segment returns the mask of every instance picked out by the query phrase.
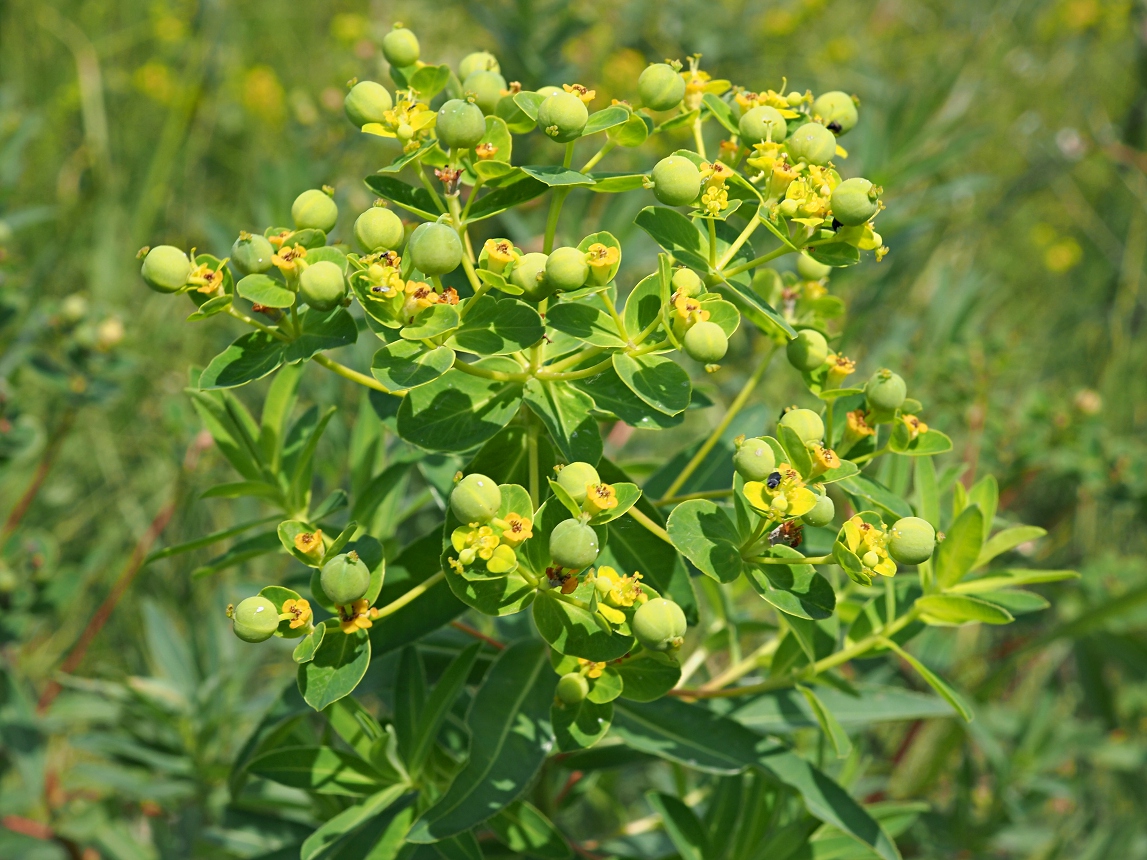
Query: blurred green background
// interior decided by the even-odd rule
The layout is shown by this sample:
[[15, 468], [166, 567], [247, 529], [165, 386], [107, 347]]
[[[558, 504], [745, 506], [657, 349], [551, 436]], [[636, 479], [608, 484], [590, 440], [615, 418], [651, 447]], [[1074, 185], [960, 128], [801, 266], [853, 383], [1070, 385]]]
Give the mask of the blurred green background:
[[[506, 77], [531, 87], [577, 81], [597, 88], [599, 102], [628, 97], [645, 62], [701, 52], [705, 69], [751, 88], [844, 89], [861, 97], [861, 125], [849, 136], [847, 169], [886, 188], [880, 231], [893, 253], [835, 276], [832, 287], [849, 302], [843, 349], [864, 366], [897, 366], [957, 449], [939, 465], [999, 477], [1003, 517], [1046, 527], [1037, 565], [1080, 569], [1081, 581], [1044, 590], [1053, 608], [998, 631], [972, 627], [922, 640], [929, 660], [978, 701], [976, 722], [898, 723], [869, 737], [861, 797], [926, 799], [932, 806], [903, 839], [907, 857], [1147, 858], [1147, 361], [1142, 284], [1147, 233], [1147, 11], [1142, 0], [878, 0], [874, 2], [707, 0], [396, 2], [41, 2], [6, 0], [0, 8], [0, 705], [0, 858], [201, 858], [257, 856], [226, 808], [228, 763], [292, 669], [277, 656], [240, 652], [221, 615], [239, 584], [274, 574], [268, 561], [211, 577], [190, 576], [211, 554], [136, 568], [147, 551], [233, 524], [196, 499], [227, 467], [204, 441], [183, 389], [189, 364], [203, 364], [236, 335], [227, 324], [184, 324], [185, 310], [143, 288], [134, 251], [162, 241], [224, 255], [237, 231], [282, 222], [300, 189], [333, 184], [345, 219], [371, 203], [361, 179], [393, 157], [388, 143], [355, 132], [341, 113], [347, 79], [390, 81], [376, 41], [397, 20], [419, 33], [425, 60], [453, 62], [477, 47], [496, 53]], [[571, 198], [566, 218], [610, 229], [631, 246], [630, 285], [654, 253], [631, 224], [642, 199]], [[335, 473], [345, 458], [361, 396], [334, 376], [311, 379], [307, 397], [342, 406], [320, 453]], [[646, 436], [614, 435], [608, 452], [637, 466], [657, 456]], [[795, 396], [792, 376], [777, 370], [759, 397], [772, 413]], [[740, 388], [735, 360], [708, 383], [716, 398]], [[615, 153], [612, 170], [651, 165], [655, 152]], [[98, 634], [77, 643], [95, 615], [114, 607]], [[525, 245], [534, 223], [502, 224]], [[695, 412], [687, 430], [696, 433], [717, 420]], [[54, 677], [64, 693], [37, 708]]]

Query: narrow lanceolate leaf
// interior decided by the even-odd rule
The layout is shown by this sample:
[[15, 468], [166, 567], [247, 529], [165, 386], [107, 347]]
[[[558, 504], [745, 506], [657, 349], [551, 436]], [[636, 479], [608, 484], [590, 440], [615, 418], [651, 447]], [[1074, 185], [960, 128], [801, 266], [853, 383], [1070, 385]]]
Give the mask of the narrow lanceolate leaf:
[[675, 796], [652, 791], [646, 794], [646, 798], [650, 805], [661, 818], [663, 825], [681, 860], [703, 860], [710, 853], [707, 835], [703, 826], [692, 809]]
[[956, 594], [925, 595], [918, 599], [915, 604], [923, 613], [921, 617], [926, 623], [944, 625], [959, 625], [967, 623], [981, 622], [991, 624], [1007, 624], [1015, 619], [1010, 612], [998, 605], [972, 596]]
[[762, 770], [799, 793], [810, 813], [821, 820], [842, 830], [869, 847], [884, 860], [899, 860], [900, 854], [894, 843], [872, 816], [838, 784], [783, 744], [755, 733], [745, 727], [702, 706], [667, 698], [641, 705], [621, 699], [615, 702], [614, 730], [632, 748], [695, 768], [715, 773], [734, 774], [753, 767]]
[[[304, 841], [300, 851], [300, 860], [316, 860], [321, 857], [334, 857], [341, 846], [352, 839], [360, 829], [372, 822], [384, 825], [383, 817], [390, 819], [401, 812], [416, 795], [410, 794], [403, 803], [397, 803], [409, 790], [408, 786], [396, 785], [387, 788], [368, 798], [359, 804], [345, 809], [327, 821]], [[378, 828], [380, 837], [385, 826]]]
[[971, 722], [974, 717], [973, 711], [963, 698], [948, 683], [913, 656], [904, 650], [892, 640], [884, 639], [882, 643], [911, 665], [922, 678], [957, 711], [965, 721]]
[[804, 685], [797, 685], [797, 689], [805, 698], [813, 712], [821, 729], [832, 745], [838, 758], [846, 758], [852, 750], [852, 744], [850, 738], [834, 715], [819, 698], [814, 690]]
[[545, 644], [537, 640], [525, 640], [509, 646], [492, 665], [468, 712], [467, 723], [471, 736], [471, 756], [444, 795], [415, 822], [407, 839], [413, 843], [431, 843], [462, 832], [486, 820], [518, 798], [533, 778], [553, 746], [553, 736], [549, 714], [557, 679], [550, 666]]
[[408, 764], [411, 771], [417, 773], [424, 762], [437, 737], [440, 727], [466, 681], [481, 646], [481, 642], [475, 642], [463, 650], [448, 666], [427, 699], [411, 745]]
[[308, 747], [293, 746], [277, 748], [253, 760], [247, 768], [253, 774], [290, 787], [326, 794], [359, 795], [375, 793], [387, 781], [368, 764], [358, 756], [328, 747]]
[[515, 852], [543, 860], [567, 860], [572, 857], [572, 851], [561, 834], [546, 816], [526, 801], [519, 801], [507, 807], [490, 820], [489, 825], [501, 842]]
[[934, 559], [936, 582], [941, 588], [946, 588], [957, 584], [972, 568], [981, 551], [983, 540], [983, 516], [978, 506], [971, 505], [963, 510], [949, 529], [944, 540], [938, 544]]
[[977, 568], [985, 565], [993, 559], [1024, 544], [1038, 539], [1046, 535], [1046, 530], [1036, 526], [1018, 526], [1002, 530], [985, 542], [972, 568]]

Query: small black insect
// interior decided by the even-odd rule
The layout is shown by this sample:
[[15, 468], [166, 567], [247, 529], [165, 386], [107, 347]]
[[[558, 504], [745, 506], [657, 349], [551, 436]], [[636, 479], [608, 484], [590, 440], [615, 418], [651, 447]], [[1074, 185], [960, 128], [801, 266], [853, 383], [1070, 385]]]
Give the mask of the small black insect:
[[773, 472], [768, 476], [766, 481], [767, 487], [771, 490], [777, 488], [781, 482], [782, 478], [781, 474], [778, 472]]
[[827, 128], [835, 134], [839, 135], [842, 129], [841, 124], [837, 121], [834, 120], [827, 125]]

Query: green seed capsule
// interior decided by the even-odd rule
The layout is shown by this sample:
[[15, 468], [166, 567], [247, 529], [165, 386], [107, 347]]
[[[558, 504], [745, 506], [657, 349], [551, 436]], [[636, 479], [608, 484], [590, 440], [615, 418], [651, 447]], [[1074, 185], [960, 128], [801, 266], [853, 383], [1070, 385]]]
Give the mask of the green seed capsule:
[[834, 157], [836, 149], [836, 138], [824, 125], [810, 121], [801, 126], [789, 136], [786, 146], [790, 156], [796, 162], [804, 162], [815, 165], [825, 165]]
[[797, 258], [796, 266], [798, 275], [803, 278], [809, 280], [819, 280], [829, 275], [832, 271], [832, 267], [817, 261], [803, 251]]
[[545, 276], [548, 255], [538, 252], [532, 252], [522, 255], [514, 265], [509, 277], [510, 283], [522, 289], [527, 299], [538, 301], [547, 297], [553, 292], [554, 286]]
[[346, 296], [346, 285], [341, 266], [331, 261], [320, 261], [307, 266], [300, 276], [299, 283], [299, 294], [308, 306], [320, 311], [331, 310], [340, 304]]
[[485, 51], [471, 52], [461, 60], [458, 69], [459, 80], [465, 81], [473, 74], [479, 71], [500, 72], [500, 64], [494, 55]]
[[680, 104], [685, 95], [686, 89], [685, 79], [671, 66], [662, 62], [648, 66], [638, 78], [638, 94], [643, 105], [653, 110], [660, 111], [670, 110]]
[[684, 350], [694, 360], [707, 364], [718, 362], [725, 356], [728, 348], [728, 340], [722, 328], [714, 322], [702, 321], [696, 323], [687, 330], [683, 339]]
[[935, 530], [926, 520], [916, 517], [906, 517], [894, 523], [889, 533], [888, 551], [892, 558], [901, 564], [921, 564], [932, 556], [935, 546]]
[[779, 424], [791, 428], [804, 443], [820, 441], [824, 438], [824, 426], [820, 415], [810, 409], [798, 408], [785, 413], [781, 418]]
[[402, 68], [412, 66], [418, 61], [420, 54], [420, 47], [417, 37], [410, 30], [400, 26], [397, 26], [382, 38], [382, 51], [387, 61], [390, 65]]
[[775, 469], [776, 464], [774, 451], [766, 441], [760, 438], [750, 438], [742, 441], [735, 453], [733, 459], [735, 470], [747, 481], [764, 481]]
[[547, 85], [540, 88], [536, 91], [538, 95], [542, 96], [543, 98], [547, 98], [551, 95], [564, 92], [564, 90], [560, 87], [551, 85]]
[[320, 581], [323, 592], [336, 604], [342, 606], [349, 605], [364, 597], [370, 585], [370, 571], [355, 552], [351, 552], [338, 555], [326, 562], [321, 569]]
[[699, 275], [691, 269], [682, 267], [677, 269], [672, 276], [671, 284], [674, 291], [681, 296], [694, 297], [700, 294], [704, 289], [703, 283]]
[[906, 385], [902, 377], [888, 369], [883, 369], [876, 372], [868, 381], [865, 386], [865, 393], [869, 406], [875, 408], [886, 411], [893, 411], [899, 408], [906, 398]]
[[585, 699], [589, 691], [589, 685], [587, 679], [580, 672], [571, 672], [560, 677], [556, 689], [556, 695], [561, 702], [567, 705], [577, 705]]
[[484, 116], [481, 108], [476, 104], [459, 99], [451, 99], [444, 103], [438, 112], [436, 122], [436, 133], [441, 144], [448, 149], [468, 149], [479, 143], [485, 134], [486, 129]]
[[187, 255], [181, 249], [168, 245], [160, 245], [149, 250], [142, 264], [141, 275], [150, 288], [158, 292], [171, 294], [186, 285], [191, 271], [191, 264]]
[[420, 226], [411, 237], [408, 250], [415, 268], [429, 276], [443, 275], [454, 270], [461, 262], [463, 251], [461, 242], [456, 231], [448, 225], [431, 222]]
[[678, 604], [664, 598], [653, 598], [639, 607], [634, 616], [631, 625], [632, 632], [640, 643], [646, 648], [653, 651], [669, 651], [680, 647], [687, 629], [687, 623], [684, 613]]
[[858, 120], [858, 114], [856, 102], [850, 95], [841, 91], [829, 91], [816, 98], [812, 106], [813, 114], [820, 117], [826, 126], [837, 135], [842, 135], [854, 128]]
[[818, 331], [811, 329], [804, 329], [799, 331], [797, 337], [787, 343], [786, 352], [789, 362], [797, 369], [803, 371], [812, 371], [822, 366], [827, 358], [828, 354], [828, 345], [824, 336]]
[[244, 275], [265, 272], [272, 267], [272, 257], [275, 249], [265, 237], [255, 234], [247, 234], [236, 239], [231, 250], [230, 260], [237, 270]]
[[243, 641], [253, 643], [265, 641], [275, 634], [279, 623], [278, 612], [274, 604], [264, 596], [255, 596], [244, 599], [235, 609], [232, 616], [234, 633]]
[[334, 200], [326, 192], [316, 189], [310, 189], [300, 194], [292, 204], [291, 212], [296, 228], [301, 229], [316, 229], [328, 233], [335, 227], [338, 217], [338, 208]]
[[487, 522], [497, 514], [502, 502], [501, 490], [495, 481], [483, 474], [475, 473], [463, 478], [452, 490], [450, 498], [451, 509], [459, 521], [466, 524]]
[[400, 218], [392, 211], [384, 207], [377, 206], [363, 212], [356, 220], [354, 227], [354, 235], [361, 248], [368, 254], [384, 250], [394, 250], [401, 247], [404, 236], [404, 227]]
[[821, 495], [817, 497], [814, 507], [801, 518], [805, 524], [816, 527], [823, 527], [831, 524], [835, 516], [835, 508], [832, 499], [825, 495]]
[[381, 123], [385, 121], [385, 113], [393, 108], [392, 97], [385, 87], [373, 81], [362, 81], [355, 84], [347, 94], [344, 100], [344, 110], [349, 121], [357, 128], [369, 123]]
[[784, 117], [775, 108], [768, 106], [758, 106], [747, 111], [740, 119], [738, 125], [740, 135], [744, 142], [749, 145], [770, 140], [775, 143], [783, 142], [787, 133], [787, 123]]
[[581, 570], [593, 564], [597, 557], [599, 549], [597, 535], [591, 527], [575, 519], [569, 519], [559, 523], [551, 533], [549, 543], [549, 552], [556, 566], [576, 571]]
[[844, 226], [855, 226], [863, 224], [873, 217], [879, 209], [879, 191], [869, 180], [861, 178], [853, 178], [844, 181], [831, 192], [831, 203], [833, 216]]
[[549, 137], [556, 142], [567, 143], [576, 139], [580, 136], [588, 120], [588, 109], [581, 99], [570, 93], [563, 91], [558, 91], [546, 97], [538, 108], [537, 125]]
[[545, 263], [545, 278], [555, 290], [572, 291], [584, 286], [589, 276], [589, 269], [585, 253], [574, 247], [559, 247], [552, 251]]
[[700, 192], [701, 178], [698, 168], [688, 159], [682, 156], [668, 156], [657, 163], [653, 169], [651, 177], [655, 196], [661, 202], [671, 206], [682, 206], [693, 202]]
[[602, 483], [599, 474], [593, 466], [586, 462], [576, 461], [564, 467], [558, 474], [557, 481], [579, 505], [584, 502], [587, 494], [587, 485], [594, 485]]
[[472, 73], [463, 80], [463, 91], [474, 96], [475, 102], [485, 115], [493, 115], [496, 111], [497, 106], [507, 88], [506, 82], [503, 76], [496, 71], [479, 70]]

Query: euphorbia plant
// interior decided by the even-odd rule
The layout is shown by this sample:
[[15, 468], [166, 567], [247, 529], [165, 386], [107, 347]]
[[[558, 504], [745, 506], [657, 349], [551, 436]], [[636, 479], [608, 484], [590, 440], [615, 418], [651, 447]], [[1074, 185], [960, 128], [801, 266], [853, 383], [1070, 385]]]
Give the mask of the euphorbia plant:
[[[604, 836], [558, 828], [577, 773], [655, 757], [678, 764], [683, 799], [653, 792], [648, 798], [681, 856], [742, 858], [814, 840], [853, 838], [881, 857], [898, 857], [887, 809], [868, 809], [778, 735], [813, 726], [841, 758], [853, 748], [845, 728], [868, 722], [879, 699], [883, 718], [972, 712], [956, 692], [903, 648], [927, 626], [1007, 622], [1042, 603], [1023, 587], [1064, 573], [986, 569], [993, 559], [1042, 533], [1022, 526], [993, 533], [997, 498], [990, 478], [967, 490], [929, 459], [952, 448], [896, 373], [878, 368], [862, 383], [830, 326], [844, 308], [827, 290], [830, 271], [888, 252], [874, 228], [882, 189], [837, 172], [847, 154], [836, 141], [857, 124], [857, 101], [844, 93], [750, 91], [678, 63], [651, 64], [635, 83], [633, 99], [589, 112], [596, 93], [577, 83], [531, 91], [504, 80], [492, 54], [470, 54], [457, 69], [422, 63], [416, 37], [399, 27], [382, 41], [396, 89], [355, 81], [346, 97], [346, 115], [365, 133], [398, 140], [402, 154], [365, 181], [379, 199], [340, 242], [333, 189], [303, 190], [291, 208], [292, 224], [239, 235], [226, 258], [160, 246], [145, 253], [142, 276], [155, 290], [188, 294], [197, 320], [227, 314], [252, 328], [193, 377], [192, 398], [240, 478], [210, 495], [259, 497], [278, 513], [283, 577], [230, 609], [236, 634], [247, 642], [292, 638], [302, 700], [323, 717], [301, 718], [287, 695], [235, 765], [236, 802], [275, 796], [267, 781], [309, 792], [315, 831], [301, 843], [302, 858], [414, 856], [432, 842], [443, 857], [512, 852], [556, 858]], [[414, 451], [349, 496], [342, 488], [312, 499], [312, 459], [331, 412], [312, 408], [291, 424], [300, 376], [315, 364], [369, 389], [375, 409], [357, 420], [383, 422]], [[747, 339], [747, 382], [709, 433], [642, 487], [603, 454], [602, 426], [616, 421], [654, 432], [679, 426], [687, 409], [714, 407], [694, 392], [690, 372], [718, 371], [734, 337]], [[621, 277], [624, 247], [609, 231], [585, 233], [560, 217], [570, 193], [653, 194], [635, 222], [662, 247], [654, 269]], [[807, 403], [726, 442], [780, 347], [807, 389]], [[377, 512], [417, 466], [433, 490], [414, 505], [437, 511], [438, 526], [402, 547]], [[849, 662], [878, 655], [903, 658], [943, 698], [873, 693]], [[637, 172], [596, 172], [612, 149], [641, 147], [680, 129], [695, 141]], [[500, 233], [529, 218], [491, 220], [539, 200], [548, 208], [541, 237]], [[275, 373], [257, 422], [228, 390]], [[374, 335], [381, 343], [369, 368], [348, 367], [329, 353]], [[274, 532], [244, 540], [214, 567], [273, 551]], [[516, 142], [533, 133], [554, 163], [514, 164]], [[392, 683], [366, 674], [372, 658], [403, 649]], [[754, 651], [744, 655], [732, 605], [753, 618]], [[722, 621], [717, 638], [696, 628], [709, 606]], [[726, 139], [711, 154], [704, 133], [715, 125]], [[795, 273], [766, 265], [792, 255]], [[759, 715], [786, 697], [773, 722]], [[390, 206], [417, 218], [413, 231]], [[895, 491], [878, 477], [898, 473]]]

